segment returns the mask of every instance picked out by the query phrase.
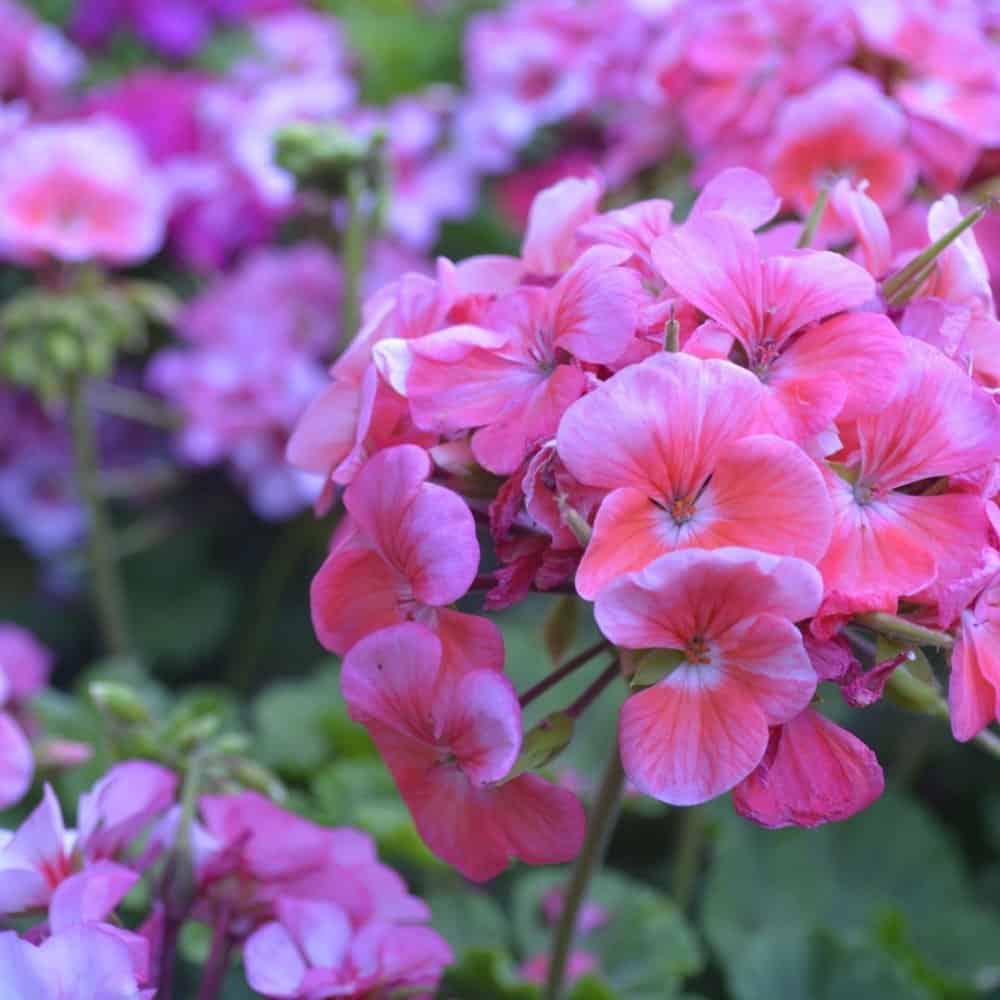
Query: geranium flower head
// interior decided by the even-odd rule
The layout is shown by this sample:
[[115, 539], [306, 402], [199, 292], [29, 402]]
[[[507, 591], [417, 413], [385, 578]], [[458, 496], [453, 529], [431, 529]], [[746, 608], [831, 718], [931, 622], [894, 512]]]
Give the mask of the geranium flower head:
[[467, 505], [456, 493], [428, 482], [432, 466], [426, 451], [412, 445], [402, 445], [380, 452], [367, 463], [345, 492], [344, 502], [351, 519], [313, 581], [311, 595], [313, 618], [317, 634], [325, 646], [343, 655], [356, 641], [380, 628], [403, 621], [419, 619], [437, 630], [448, 644], [476, 652], [478, 666], [500, 667], [503, 658], [502, 641], [493, 623], [446, 607], [466, 594], [478, 569], [479, 550], [473, 517]]
[[678, 665], [657, 684], [629, 697], [622, 710], [619, 730], [622, 759], [628, 777], [643, 792], [671, 804], [688, 805], [706, 801], [734, 787], [761, 763], [768, 745], [770, 727], [792, 719], [810, 703], [818, 680], [794, 623], [811, 615], [819, 605], [823, 587], [816, 569], [799, 559], [774, 556], [735, 547], [712, 550], [688, 549], [663, 556], [643, 570], [610, 583], [596, 596], [595, 613], [600, 630], [613, 642], [626, 648], [673, 650], [680, 654]]
[[250, 936], [245, 947], [246, 978], [253, 989], [267, 997], [306, 1000], [321, 996], [358, 998], [401, 990], [434, 990], [445, 966], [452, 961], [452, 952], [443, 938], [430, 928], [373, 922], [356, 931], [344, 911], [334, 904], [322, 901], [282, 898], [276, 904], [277, 920], [263, 925]]
[[643, 568], [659, 555], [680, 548], [742, 545], [816, 561], [824, 551], [829, 537], [830, 513], [817, 467], [795, 444], [768, 434], [757, 434], [764, 390], [751, 374], [726, 361], [700, 360], [684, 354], [660, 354], [622, 371], [572, 406], [567, 412], [558, 430], [558, 452], [572, 474], [584, 484], [612, 490], [601, 505], [576, 580], [578, 593], [590, 599], [619, 574]]
[[583, 809], [573, 794], [529, 773], [503, 782], [519, 754], [522, 736], [520, 707], [511, 684], [497, 671], [475, 670], [457, 673], [444, 668], [441, 643], [434, 633], [417, 623], [405, 623], [380, 630], [357, 644], [345, 659], [342, 677], [343, 692], [353, 718], [367, 726], [413, 815], [418, 830], [431, 849], [471, 879], [481, 882], [502, 872], [513, 855], [533, 864], [556, 863], [574, 858], [582, 841], [584, 822]]
[[138, 262], [154, 254], [163, 242], [167, 200], [164, 188], [127, 132], [109, 121], [95, 120], [81, 123], [36, 124], [17, 132], [0, 153], [0, 251], [17, 259], [31, 261], [49, 256], [67, 262], [97, 260], [119, 265]]

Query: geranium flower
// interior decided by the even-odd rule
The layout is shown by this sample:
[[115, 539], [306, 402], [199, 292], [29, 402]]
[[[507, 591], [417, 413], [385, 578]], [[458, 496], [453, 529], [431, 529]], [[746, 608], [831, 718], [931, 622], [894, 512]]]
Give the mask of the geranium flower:
[[584, 828], [583, 808], [573, 794], [530, 773], [505, 781], [521, 750], [521, 710], [513, 687], [499, 672], [488, 670], [455, 671], [444, 664], [442, 643], [430, 630], [414, 622], [385, 628], [358, 643], [345, 658], [342, 676], [343, 693], [353, 718], [365, 724], [389, 768], [421, 834], [429, 848], [475, 882], [490, 879], [506, 868], [512, 855], [534, 865], [572, 860], [581, 846]]
[[799, 559], [774, 556], [739, 548], [724, 548], [709, 552], [691, 549], [662, 556], [645, 569], [608, 584], [596, 597], [595, 614], [600, 630], [614, 643], [626, 648], [677, 651], [677, 664], [660, 682], [630, 697], [622, 708], [619, 737], [624, 771], [640, 791], [664, 802], [683, 806], [704, 802], [734, 787], [761, 763], [769, 743], [769, 727], [790, 721], [810, 703], [818, 680], [795, 623], [814, 614], [822, 596], [822, 584], [816, 569]]
[[598, 511], [590, 541], [576, 577], [577, 592], [590, 600], [617, 575], [644, 567], [660, 555], [678, 548], [715, 548], [738, 544], [816, 561], [825, 550], [829, 536], [830, 514], [817, 467], [796, 444], [769, 434], [759, 434], [763, 389], [751, 374], [726, 361], [701, 360], [683, 354], [660, 354], [620, 372], [568, 410], [558, 430], [558, 452], [573, 475], [585, 484], [612, 490]]

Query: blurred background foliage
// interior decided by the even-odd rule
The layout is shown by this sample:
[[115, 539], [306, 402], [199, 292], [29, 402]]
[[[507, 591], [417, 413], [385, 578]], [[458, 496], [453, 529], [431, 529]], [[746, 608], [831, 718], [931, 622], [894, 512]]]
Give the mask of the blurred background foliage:
[[[815, 831], [765, 831], [737, 818], [726, 799], [694, 810], [677, 810], [637, 797], [628, 801], [611, 845], [608, 867], [591, 894], [609, 913], [607, 925], [583, 937], [578, 946], [598, 959], [598, 972], [577, 981], [572, 1000], [785, 1000], [1000, 1000], [1000, 773], [996, 761], [952, 741], [944, 725], [882, 704], [860, 714], [835, 704], [831, 710], [876, 750], [891, 784], [883, 799], [852, 822]], [[96, 677], [134, 686], [154, 717], [212, 712], [249, 735], [254, 754], [283, 781], [290, 805], [323, 824], [360, 826], [376, 836], [382, 854], [431, 902], [435, 922], [459, 956], [440, 993], [459, 1000], [531, 1000], [541, 993], [517, 974], [517, 965], [545, 950], [550, 931], [541, 921], [540, 898], [568, 873], [517, 866], [487, 887], [473, 887], [428, 853], [363, 729], [351, 723], [339, 693], [337, 663], [317, 645], [309, 622], [308, 589], [333, 525], [306, 514], [279, 526], [256, 520], [224, 473], [206, 472], [166, 485], [141, 506], [116, 511], [131, 616], [144, 663], [99, 661], [98, 639], [87, 604], [76, 587], [83, 554], [45, 570], [11, 539], [0, 539], [0, 618], [30, 627], [57, 652], [56, 691], [43, 696], [38, 713], [52, 733], [96, 742], [92, 762], [58, 776], [63, 792], [77, 794], [102, 772], [112, 751], [100, 715], [84, 693]], [[359, 57], [365, 98], [382, 103], [431, 81], [460, 82], [462, 24], [485, 1], [445, 3], [432, 28], [407, 0], [321, 0], [341, 20]], [[523, 689], [551, 668], [542, 638], [546, 616], [558, 598], [540, 597], [499, 617], [506, 638], [509, 675]], [[624, 692], [611, 690], [587, 713], [568, 752], [553, 765], [585, 790], [592, 785], [615, 738], [616, 713]], [[518, 242], [493, 210], [487, 189], [478, 215], [446, 226], [437, 249], [451, 257], [512, 250]], [[159, 58], [130, 36], [120, 36], [92, 67], [94, 79], [110, 78]], [[537, 701], [526, 724], [569, 703], [589, 679], [584, 670]], [[643, 182], [685, 205], [684, 165], [669, 165]], [[241, 49], [239, 31], [220, 36], [199, 58], [223, 62]], [[590, 644], [596, 633], [585, 604], [565, 656]], [[208, 945], [195, 931], [183, 942], [190, 976]], [[71, 0], [35, 0], [34, 8], [55, 21], [66, 16]], [[224, 996], [229, 1000], [253, 996], [235, 972]], [[2, 817], [11, 826], [24, 809]]]

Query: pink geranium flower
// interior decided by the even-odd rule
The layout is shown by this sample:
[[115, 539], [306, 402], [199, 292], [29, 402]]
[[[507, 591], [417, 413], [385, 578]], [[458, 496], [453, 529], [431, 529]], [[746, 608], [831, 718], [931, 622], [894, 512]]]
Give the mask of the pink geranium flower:
[[675, 549], [742, 545], [816, 561], [825, 551], [830, 529], [830, 513], [817, 467], [798, 446], [773, 435], [757, 433], [764, 390], [751, 374], [726, 361], [701, 360], [683, 354], [660, 354], [619, 373], [568, 409], [558, 432], [558, 452], [573, 475], [585, 484], [612, 490], [600, 507], [576, 580], [578, 592], [589, 600], [618, 575], [647, 566], [654, 558]]
[[315, 630], [325, 647], [343, 655], [361, 638], [386, 626], [409, 620], [422, 621], [440, 634], [453, 662], [472, 657], [475, 666], [499, 668], [503, 661], [503, 641], [496, 626], [482, 618], [455, 611], [447, 606], [466, 595], [478, 569], [479, 549], [473, 516], [465, 502], [449, 489], [427, 482], [432, 468], [428, 453], [413, 445], [402, 445], [380, 452], [367, 463], [343, 495], [350, 520], [340, 531], [332, 550], [313, 581], [310, 595]]
[[444, 967], [452, 962], [452, 951], [441, 936], [428, 927], [373, 922], [356, 931], [345, 912], [334, 903], [286, 898], [276, 904], [277, 920], [263, 925], [247, 940], [244, 956], [249, 986], [266, 997], [293, 1000], [312, 1000], [319, 997], [339, 997], [356, 1000], [376, 995], [387, 995], [397, 990], [434, 993]]
[[844, 820], [866, 808], [881, 795], [884, 788], [884, 776], [875, 754], [857, 737], [810, 708], [772, 731], [769, 744], [762, 762], [733, 792], [733, 803], [739, 814], [770, 829], [795, 825], [810, 828], [829, 822]]
[[[325, 828], [285, 810], [255, 792], [201, 797], [199, 803], [200, 824], [196, 826], [199, 836], [196, 857], [200, 911], [213, 921], [220, 909], [228, 913], [230, 933], [247, 934], [263, 921], [274, 918], [276, 900], [288, 898], [316, 900], [339, 907], [357, 929], [371, 922], [424, 921], [430, 915], [425, 903], [410, 894], [399, 874], [379, 862], [372, 837], [351, 828]], [[287, 848], [277, 853], [272, 848], [277, 839]]]
[[427, 846], [473, 881], [485, 881], [500, 873], [514, 855], [531, 864], [556, 863], [573, 859], [581, 846], [584, 827], [583, 809], [574, 795], [530, 773], [504, 782], [520, 751], [522, 733], [520, 708], [514, 688], [498, 671], [470, 670], [457, 677], [442, 662], [442, 643], [429, 629], [415, 623], [406, 623], [379, 631], [358, 643], [345, 658], [342, 677], [343, 692], [353, 718], [365, 724], [390, 770]]
[[164, 187], [128, 133], [112, 122], [96, 120], [82, 123], [34, 125], [17, 132], [0, 153], [0, 251], [21, 261], [49, 257], [70, 262], [97, 260], [119, 265], [138, 262], [157, 252], [163, 240], [167, 203]]
[[477, 326], [454, 326], [402, 345], [395, 341], [384, 341], [375, 351], [395, 388], [408, 399], [417, 426], [442, 433], [478, 428], [472, 438], [472, 452], [480, 464], [499, 475], [511, 474], [537, 443], [553, 436], [567, 407], [585, 393], [589, 381], [579, 362], [612, 363], [622, 355], [633, 337], [638, 320], [639, 285], [633, 272], [619, 266], [628, 256], [627, 252], [609, 247], [596, 247], [584, 253], [552, 289], [526, 287], [497, 300]]
[[992, 722], [1000, 720], [1000, 578], [995, 578], [973, 605], [962, 613], [959, 631], [952, 654], [949, 690], [949, 702], [952, 730], [956, 740], [967, 741]]
[[140, 1000], [153, 1000], [156, 989], [140, 989], [128, 947], [105, 924], [73, 927], [53, 935], [37, 947], [21, 939], [13, 932], [0, 933], [0, 967], [5, 995], [14, 1000]]
[[764, 258], [755, 235], [735, 218], [710, 212], [655, 243], [652, 254], [663, 276], [678, 292], [709, 317], [709, 324], [738, 341], [750, 368], [766, 387], [765, 410], [770, 429], [804, 443], [844, 413], [854, 416], [877, 411], [894, 388], [903, 358], [902, 339], [887, 317], [869, 312], [834, 315], [870, 302], [876, 293], [873, 279], [865, 270], [843, 257], [829, 252], [801, 251]]
[[29, 789], [34, 773], [34, 760], [25, 724], [31, 727], [31, 721], [25, 710], [27, 701], [46, 685], [52, 665], [52, 654], [28, 631], [12, 624], [0, 624], [0, 704], [4, 709], [0, 714], [0, 809], [20, 800]]
[[897, 105], [884, 95], [870, 78], [854, 70], [843, 69], [805, 94], [789, 100], [780, 112], [770, 153], [769, 175], [778, 192], [804, 216], [813, 205], [821, 186], [839, 177], [868, 181], [868, 195], [887, 213], [900, 207], [916, 181], [916, 164], [906, 146], [906, 117]]
[[926, 488], [934, 481], [987, 466], [1000, 455], [1000, 414], [989, 395], [935, 348], [910, 337], [900, 390], [880, 412], [841, 426], [846, 448], [836, 458], [844, 475], [826, 474], [834, 511], [833, 537], [820, 565], [826, 588], [823, 617], [873, 610], [895, 611], [898, 598], [928, 590], [923, 600], [933, 604], [948, 586], [971, 573], [983, 558], [988, 544], [985, 500], [976, 493]]
[[50, 787], [46, 786], [42, 801], [0, 849], [0, 913], [13, 914], [47, 906], [62, 883], [77, 872], [84, 871], [97, 862], [108, 862], [120, 857], [133, 840], [173, 803], [177, 781], [173, 773], [155, 764], [139, 761], [127, 761], [111, 768], [79, 801], [77, 830], [66, 830], [59, 803]]
[[818, 680], [795, 623], [816, 611], [823, 588], [816, 569], [799, 559], [767, 555], [745, 549], [727, 548], [711, 552], [688, 550], [663, 556], [644, 570], [611, 583], [596, 597], [595, 614], [600, 630], [614, 643], [629, 649], [677, 650], [679, 663], [664, 679], [626, 700], [620, 719], [620, 748], [626, 773], [639, 790], [664, 802], [683, 806], [704, 802], [732, 788], [760, 764], [768, 747], [769, 728], [791, 720], [809, 704]]

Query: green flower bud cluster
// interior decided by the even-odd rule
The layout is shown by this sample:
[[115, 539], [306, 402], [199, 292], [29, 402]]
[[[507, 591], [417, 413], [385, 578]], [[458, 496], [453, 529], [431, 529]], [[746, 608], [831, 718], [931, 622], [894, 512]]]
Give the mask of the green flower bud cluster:
[[349, 193], [353, 178], [363, 177], [365, 190], [376, 192], [385, 189], [385, 134], [379, 130], [367, 137], [360, 137], [334, 123], [314, 123], [298, 122], [282, 128], [275, 137], [275, 159], [278, 164], [292, 174], [301, 189], [317, 191], [331, 198], [341, 198]]
[[59, 293], [36, 287], [18, 293], [0, 308], [0, 377], [32, 390], [46, 403], [64, 398], [69, 381], [89, 377], [104, 378], [112, 372], [118, 352], [140, 350], [145, 344], [148, 323], [168, 323], [175, 310], [174, 301], [166, 289], [148, 282], [135, 282], [112, 286], [103, 283]]

